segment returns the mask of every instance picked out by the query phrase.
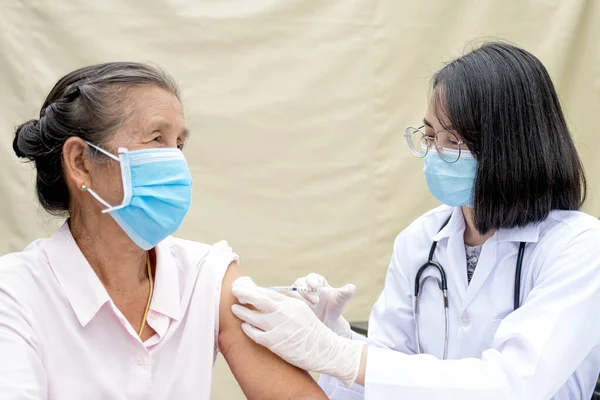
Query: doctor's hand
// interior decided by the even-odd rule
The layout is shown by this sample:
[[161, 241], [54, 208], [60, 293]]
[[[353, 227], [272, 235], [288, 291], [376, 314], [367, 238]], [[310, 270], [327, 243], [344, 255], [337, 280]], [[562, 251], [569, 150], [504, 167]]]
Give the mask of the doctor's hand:
[[361, 360], [366, 347], [363, 343], [339, 336], [322, 323], [305, 302], [256, 285], [249, 277], [240, 277], [233, 283], [232, 292], [242, 304], [254, 307], [254, 309], [239, 305], [232, 305], [233, 314], [244, 321], [242, 328], [248, 337], [257, 343], [266, 347], [283, 359], [301, 369], [328, 374], [337, 378], [349, 386], [354, 382], [362, 367]]
[[300, 288], [323, 289], [319, 292], [293, 292], [295, 291], [283, 292], [288, 296], [305, 300], [319, 319], [334, 332], [339, 335], [347, 338], [351, 337], [351, 329], [350, 325], [341, 315], [346, 304], [351, 300], [355, 293], [355, 286], [351, 283], [338, 288], [331, 287], [323, 276], [315, 273], [311, 273], [306, 276], [297, 279], [292, 286]]

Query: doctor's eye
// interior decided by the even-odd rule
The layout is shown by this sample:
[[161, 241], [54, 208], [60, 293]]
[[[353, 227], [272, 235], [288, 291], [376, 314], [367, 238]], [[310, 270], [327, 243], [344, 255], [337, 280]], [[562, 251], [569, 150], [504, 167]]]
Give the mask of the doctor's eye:
[[436, 136], [436, 143], [438, 148], [447, 149], [459, 150], [461, 145], [463, 142], [455, 135], [449, 132], [445, 131], [440, 131]]
[[436, 138], [432, 135], [423, 135], [423, 139], [422, 139], [424, 147], [430, 148], [434, 145], [435, 139]]
[[461, 141], [457, 140], [449, 140], [450, 145], [455, 146], [459, 146], [461, 143]]

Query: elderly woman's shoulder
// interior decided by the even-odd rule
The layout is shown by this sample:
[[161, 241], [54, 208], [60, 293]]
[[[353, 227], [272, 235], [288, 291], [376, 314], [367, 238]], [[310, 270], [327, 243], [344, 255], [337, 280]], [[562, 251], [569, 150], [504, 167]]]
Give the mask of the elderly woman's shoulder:
[[170, 237], [158, 246], [165, 245], [169, 247], [170, 253], [175, 259], [182, 261], [187, 265], [194, 267], [199, 266], [211, 266], [219, 268], [226, 267], [233, 261], [239, 262], [239, 257], [230, 246], [227, 241], [223, 240], [217, 242], [212, 245], [195, 241], [188, 240], [172, 237]]
[[52, 279], [52, 273], [43, 251], [44, 245], [48, 239], [38, 239], [30, 244], [23, 251], [7, 254], [0, 257], [0, 294], [3, 292], [10, 295], [27, 294], [35, 293], [36, 288], [45, 283], [48, 279]]

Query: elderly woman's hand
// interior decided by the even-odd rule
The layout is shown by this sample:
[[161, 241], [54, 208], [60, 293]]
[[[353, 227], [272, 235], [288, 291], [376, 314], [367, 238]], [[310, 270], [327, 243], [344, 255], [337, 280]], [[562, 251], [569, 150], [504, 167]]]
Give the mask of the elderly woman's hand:
[[352, 384], [358, 375], [364, 344], [337, 335], [320, 321], [305, 302], [256, 285], [249, 277], [241, 277], [233, 283], [232, 292], [241, 303], [256, 308], [252, 309], [239, 305], [233, 305], [232, 310], [235, 315], [245, 322], [242, 326], [245, 333], [254, 341], [266, 347], [291, 364], [303, 369], [327, 374], [336, 377], [347, 385]]

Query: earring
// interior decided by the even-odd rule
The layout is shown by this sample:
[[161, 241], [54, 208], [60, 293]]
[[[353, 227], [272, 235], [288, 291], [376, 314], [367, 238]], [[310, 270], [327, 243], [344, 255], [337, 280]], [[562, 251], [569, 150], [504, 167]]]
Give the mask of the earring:
[[86, 192], [88, 188], [84, 185], [81, 186], [81, 191], [84, 192]]

